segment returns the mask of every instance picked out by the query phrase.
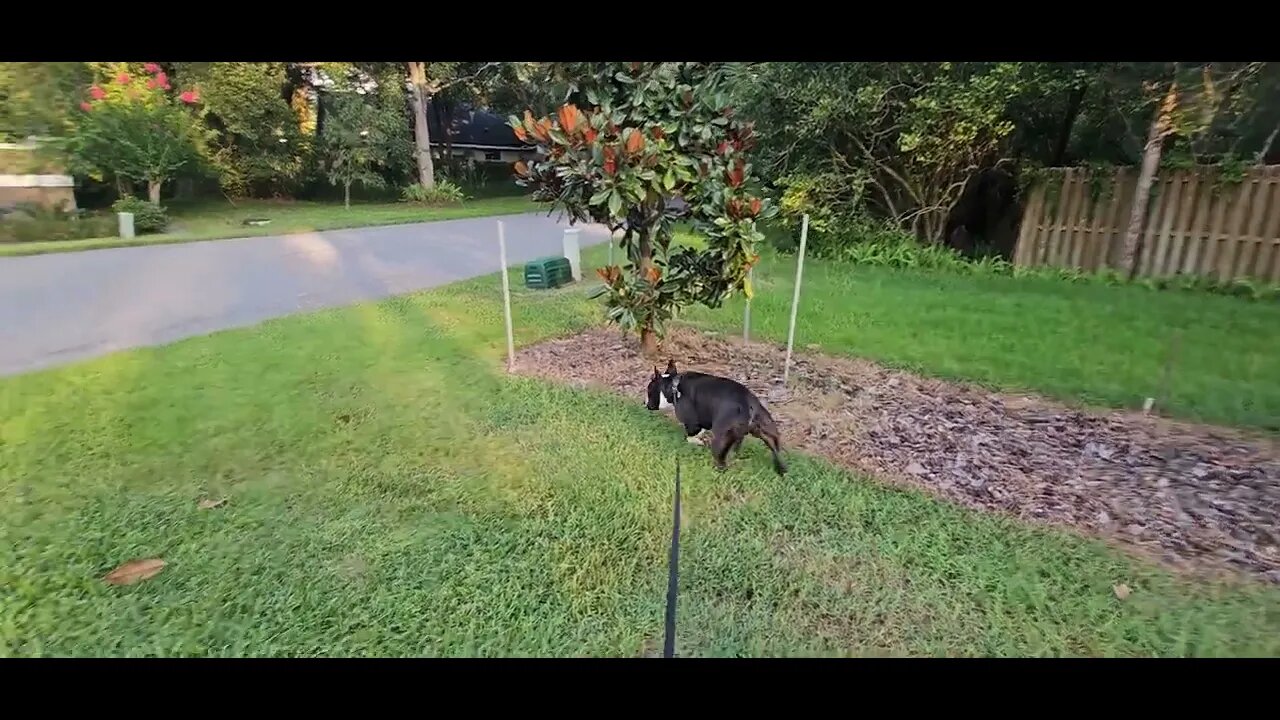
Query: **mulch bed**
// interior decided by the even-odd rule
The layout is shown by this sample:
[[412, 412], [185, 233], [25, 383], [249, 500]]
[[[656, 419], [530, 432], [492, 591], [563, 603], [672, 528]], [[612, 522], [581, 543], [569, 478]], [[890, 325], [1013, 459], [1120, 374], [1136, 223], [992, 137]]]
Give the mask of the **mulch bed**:
[[[916, 376], [860, 360], [798, 352], [793, 358], [790, 384], [781, 386], [784, 347], [709, 336], [683, 327], [667, 336], [661, 357], [673, 357], [680, 367], [735, 378], [756, 392], [775, 415], [782, 430], [784, 449], [800, 449], [886, 481], [912, 485], [965, 506], [1008, 513], [1023, 519], [1071, 526], [1116, 541], [1177, 566], [1204, 570], [1231, 568], [1280, 584], [1280, 445], [1271, 438], [1252, 436], [1226, 429], [1180, 423], [1134, 413], [1084, 411], [1038, 398], [998, 393], [981, 388]], [[517, 372], [583, 387], [604, 387], [640, 403], [654, 364], [639, 356], [635, 342], [614, 330], [597, 329], [523, 349], [517, 357]]]

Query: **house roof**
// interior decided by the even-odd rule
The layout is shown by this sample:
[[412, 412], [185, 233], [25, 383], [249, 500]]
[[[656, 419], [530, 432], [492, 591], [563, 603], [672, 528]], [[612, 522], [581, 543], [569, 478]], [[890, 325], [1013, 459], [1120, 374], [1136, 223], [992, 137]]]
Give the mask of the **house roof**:
[[[530, 149], [534, 146], [518, 140], [504, 117], [493, 113], [464, 107], [455, 111], [451, 126], [452, 145], [456, 147], [472, 147], [482, 149]], [[444, 145], [445, 135], [435, 113], [428, 111], [428, 127], [432, 145]]]

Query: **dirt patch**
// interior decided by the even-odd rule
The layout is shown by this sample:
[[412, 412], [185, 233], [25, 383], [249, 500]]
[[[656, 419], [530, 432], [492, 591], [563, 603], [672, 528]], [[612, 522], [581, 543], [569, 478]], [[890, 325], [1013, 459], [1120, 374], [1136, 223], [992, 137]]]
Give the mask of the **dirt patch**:
[[[1236, 569], [1280, 584], [1280, 448], [1274, 440], [1219, 428], [1179, 423], [1132, 413], [1083, 411], [1038, 398], [1003, 394], [888, 369], [866, 361], [802, 353], [794, 358], [789, 388], [780, 386], [784, 349], [772, 345], [713, 337], [682, 328], [666, 338], [663, 357], [672, 356], [681, 367], [731, 377], [747, 385], [765, 401], [781, 425], [784, 448], [801, 449], [879, 478], [919, 487], [965, 506], [1008, 513], [1023, 519], [1071, 526], [1114, 540], [1182, 567]], [[605, 387], [641, 403], [652, 368], [617, 331], [595, 329], [577, 336], [550, 341], [520, 351], [516, 371], [581, 387]]]

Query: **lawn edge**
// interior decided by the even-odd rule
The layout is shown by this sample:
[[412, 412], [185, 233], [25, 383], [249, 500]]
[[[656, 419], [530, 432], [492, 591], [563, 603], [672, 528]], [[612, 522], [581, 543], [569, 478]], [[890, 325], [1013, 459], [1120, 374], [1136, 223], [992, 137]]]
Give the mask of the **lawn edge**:
[[392, 227], [401, 225], [429, 223], [528, 214], [540, 211], [536, 203], [530, 202], [525, 209], [496, 209], [475, 214], [463, 214], [451, 217], [421, 218], [398, 220], [380, 220], [375, 223], [362, 223], [358, 221], [347, 223], [340, 222], [322, 227], [278, 232], [206, 236], [139, 236], [129, 239], [117, 237], [62, 241], [41, 241], [34, 243], [12, 243], [0, 244], [0, 257], [23, 257], [129, 247], [141, 247], [229, 240], [240, 240], [274, 236], [287, 236], [308, 233], [364, 228]]

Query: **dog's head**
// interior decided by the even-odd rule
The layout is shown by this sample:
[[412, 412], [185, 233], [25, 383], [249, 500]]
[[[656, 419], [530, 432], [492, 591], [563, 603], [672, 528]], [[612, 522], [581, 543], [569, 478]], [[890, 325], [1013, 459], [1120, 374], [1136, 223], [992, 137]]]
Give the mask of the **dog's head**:
[[677, 370], [674, 360], [670, 360], [665, 372], [660, 373], [656, 367], [647, 387], [647, 408], [652, 411], [674, 405], [677, 396], [678, 382]]

